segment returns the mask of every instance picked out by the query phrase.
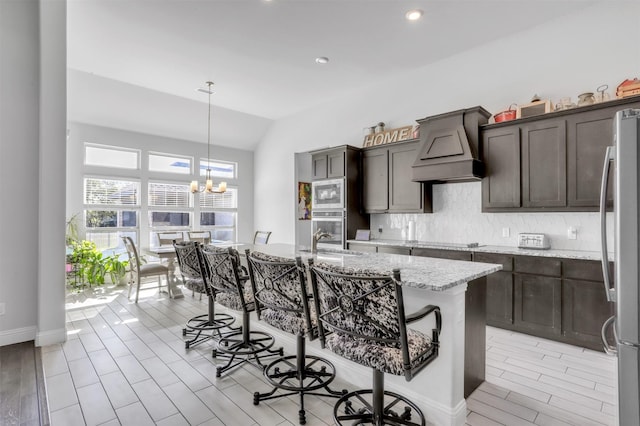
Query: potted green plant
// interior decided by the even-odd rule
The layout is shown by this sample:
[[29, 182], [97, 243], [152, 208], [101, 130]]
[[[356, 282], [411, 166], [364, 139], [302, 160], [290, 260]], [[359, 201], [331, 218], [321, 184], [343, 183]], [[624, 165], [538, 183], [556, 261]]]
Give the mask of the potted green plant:
[[85, 240], [78, 242], [74, 240], [71, 244], [73, 250], [69, 257], [74, 266], [75, 274], [79, 282], [74, 283], [74, 285], [92, 284], [101, 285], [105, 283], [105, 275], [107, 272], [103, 255], [96, 247], [95, 243]]
[[112, 283], [121, 285], [127, 283], [124, 279], [126, 275], [128, 266], [128, 260], [121, 260], [120, 255], [115, 253], [111, 255], [104, 258], [104, 262], [105, 270], [108, 273]]

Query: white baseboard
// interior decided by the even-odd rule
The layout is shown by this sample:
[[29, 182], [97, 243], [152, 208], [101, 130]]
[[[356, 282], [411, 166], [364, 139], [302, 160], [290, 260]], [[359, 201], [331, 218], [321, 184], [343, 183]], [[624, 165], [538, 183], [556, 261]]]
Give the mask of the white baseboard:
[[35, 345], [40, 347], [64, 342], [66, 341], [66, 328], [60, 328], [62, 329], [49, 330], [36, 333], [35, 340]]
[[31, 326], [27, 327], [18, 328], [10, 330], [0, 331], [0, 346], [8, 345], [34, 340], [36, 335], [36, 326]]

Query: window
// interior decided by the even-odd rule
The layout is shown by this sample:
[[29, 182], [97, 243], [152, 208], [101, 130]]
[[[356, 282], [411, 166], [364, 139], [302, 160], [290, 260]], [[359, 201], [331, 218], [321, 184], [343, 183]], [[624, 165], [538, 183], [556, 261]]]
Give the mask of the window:
[[184, 157], [166, 154], [154, 153], [149, 153], [149, 163], [148, 167], [150, 171], [183, 174], [191, 174], [191, 169], [192, 159], [188, 157]]
[[189, 185], [185, 184], [150, 182], [148, 186], [148, 197], [149, 213], [148, 220], [150, 231], [150, 239], [151, 245], [158, 245], [157, 234], [158, 231], [175, 230], [187, 230], [191, 227], [193, 209], [192, 198], [190, 195]]
[[202, 229], [210, 230], [212, 234], [212, 239], [226, 241], [236, 241], [237, 217], [237, 198], [238, 192], [237, 188], [229, 187], [225, 193], [219, 194], [214, 194], [200, 193], [200, 225]]
[[97, 166], [124, 169], [139, 169], [139, 163], [140, 153], [138, 150], [134, 150], [111, 146], [90, 144], [85, 144], [85, 165]]
[[84, 182], [84, 222], [86, 230], [86, 239], [94, 242], [99, 250], [113, 250], [118, 251], [123, 248], [121, 236], [131, 236], [136, 242], [139, 223], [140, 182], [107, 178], [85, 177]]
[[207, 167], [211, 167], [211, 173], [212, 177], [224, 178], [229, 179], [233, 179], [237, 178], [237, 163], [231, 162], [226, 162], [217, 160], [209, 161], [202, 159], [200, 161], [200, 176], [205, 176], [206, 174]]

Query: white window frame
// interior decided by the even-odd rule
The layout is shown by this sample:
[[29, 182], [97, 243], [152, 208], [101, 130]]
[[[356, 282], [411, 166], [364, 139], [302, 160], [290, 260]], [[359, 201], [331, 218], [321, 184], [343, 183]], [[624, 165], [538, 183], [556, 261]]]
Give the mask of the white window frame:
[[[147, 154], [147, 170], [152, 173], [166, 173], [179, 176], [186, 175], [191, 175], [193, 170], [195, 161], [194, 157], [186, 155], [177, 154], [162, 152], [153, 151], [149, 151]], [[185, 170], [184, 172], [179, 172], [168, 170], [155, 170], [151, 169], [150, 165], [151, 161], [151, 156], [165, 157], [169, 158], [182, 159], [188, 162], [189, 166]]]
[[[113, 145], [100, 144], [85, 142], [83, 148], [83, 164], [88, 167], [97, 167], [106, 169], [119, 170], [141, 170], [141, 160], [142, 154], [140, 149], [129, 148]], [[128, 167], [118, 167], [117, 165], [113, 165], [87, 164], [87, 149], [88, 147], [101, 149], [115, 151], [134, 153], [136, 154], [136, 167], [132, 168]]]

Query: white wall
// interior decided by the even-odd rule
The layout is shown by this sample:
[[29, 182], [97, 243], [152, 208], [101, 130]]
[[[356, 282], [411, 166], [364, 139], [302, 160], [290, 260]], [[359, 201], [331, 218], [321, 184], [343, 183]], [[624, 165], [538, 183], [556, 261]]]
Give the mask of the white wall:
[[41, 345], [62, 341], [66, 338], [64, 310], [64, 167], [66, 106], [66, 3], [32, 0], [0, 2], [0, 197], [3, 201], [0, 212], [3, 242], [0, 252], [0, 301], [6, 304], [6, 314], [0, 317], [0, 345], [32, 340]]
[[[125, 170], [119, 171], [116, 176], [140, 178], [142, 186], [146, 186], [149, 178], [162, 180], [190, 182], [196, 176], [155, 173], [148, 172], [147, 164], [147, 155], [149, 151], [190, 156], [196, 159], [207, 157], [207, 144], [203, 143], [181, 140], [80, 123], [69, 123], [69, 135], [67, 145], [67, 199], [66, 210], [68, 218], [83, 210], [83, 173], [94, 175], [105, 175], [105, 171], [98, 167], [84, 166], [84, 142], [125, 147], [142, 150], [142, 170], [132, 172]], [[238, 241], [252, 241], [254, 232], [253, 203], [253, 185], [254, 179], [253, 152], [211, 145], [211, 159], [238, 162], [238, 180], [225, 179], [229, 186], [238, 186]], [[147, 221], [141, 221], [140, 234], [140, 246], [149, 246]], [[142, 214], [146, 214], [146, 207], [143, 206]], [[116, 175], [109, 170], [110, 177]]]
[[[600, 2], [571, 16], [561, 18], [533, 29], [460, 54], [424, 68], [409, 70], [402, 76], [397, 76], [368, 89], [351, 93], [343, 98], [274, 123], [255, 153], [255, 196], [256, 227], [274, 230], [273, 241], [295, 243], [295, 219], [292, 206], [295, 200], [294, 152], [344, 144], [362, 146], [362, 128], [383, 120], [389, 128], [412, 124], [416, 119], [462, 108], [481, 105], [493, 112], [504, 110], [513, 102], [527, 103], [533, 94], [556, 101], [561, 97], [570, 96], [575, 100], [578, 94], [589, 91], [604, 83], [608, 84], [612, 93], [621, 80], [637, 76], [640, 71], [640, 51], [636, 42], [640, 39], [640, 1]], [[597, 232], [589, 222], [579, 235]], [[537, 216], [523, 215], [521, 219], [527, 221]], [[472, 191], [480, 191], [477, 185]]]

